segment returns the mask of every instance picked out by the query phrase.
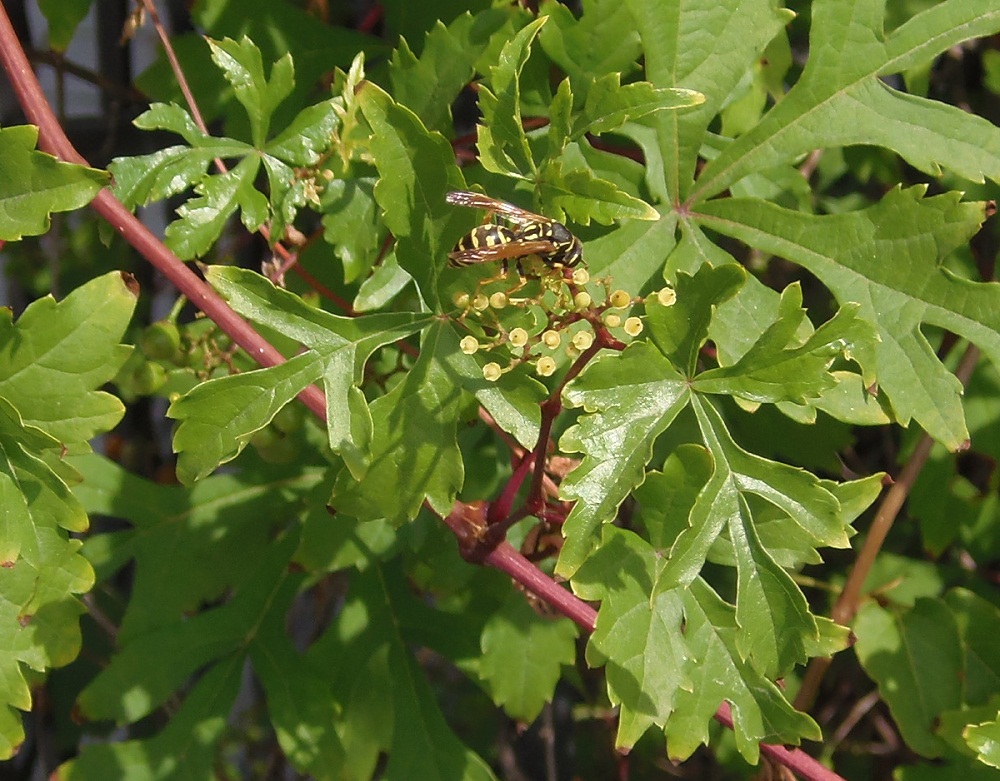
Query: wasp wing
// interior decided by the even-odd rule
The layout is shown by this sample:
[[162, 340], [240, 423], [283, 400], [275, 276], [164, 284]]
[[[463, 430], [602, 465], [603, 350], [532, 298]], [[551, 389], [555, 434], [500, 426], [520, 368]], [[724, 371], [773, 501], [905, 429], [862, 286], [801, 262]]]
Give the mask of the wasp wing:
[[479, 209], [498, 214], [513, 223], [520, 225], [527, 225], [535, 223], [551, 223], [551, 219], [528, 211], [507, 202], [496, 199], [483, 194], [466, 191], [453, 191], [446, 194], [446, 201], [450, 204]]
[[553, 253], [556, 249], [555, 245], [548, 241], [542, 240], [522, 240], [518, 239], [501, 244], [451, 251], [449, 255], [450, 264], [454, 266], [463, 266], [492, 261], [497, 261], [521, 258], [534, 254], [547, 255]]

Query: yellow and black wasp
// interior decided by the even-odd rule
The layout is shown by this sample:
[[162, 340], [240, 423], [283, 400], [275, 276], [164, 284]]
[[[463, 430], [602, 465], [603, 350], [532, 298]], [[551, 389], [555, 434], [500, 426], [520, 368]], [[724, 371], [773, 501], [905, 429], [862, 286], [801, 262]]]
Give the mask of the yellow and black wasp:
[[465, 191], [455, 191], [447, 194], [446, 199], [449, 204], [487, 210], [487, 221], [495, 215], [509, 225], [504, 225], [487, 222], [474, 229], [459, 240], [448, 256], [452, 266], [464, 266], [491, 261], [502, 261], [506, 270], [507, 260], [518, 260], [534, 255], [551, 268], [572, 267], [582, 261], [582, 244], [561, 222], [533, 213], [509, 203], [481, 194]]

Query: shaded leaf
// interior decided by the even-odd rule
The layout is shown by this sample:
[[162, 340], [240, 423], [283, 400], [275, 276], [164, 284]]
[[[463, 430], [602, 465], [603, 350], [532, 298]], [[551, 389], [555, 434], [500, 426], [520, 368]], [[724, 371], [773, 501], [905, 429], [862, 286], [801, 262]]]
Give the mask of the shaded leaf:
[[875, 680], [907, 745], [919, 754], [928, 757], [941, 756], [945, 746], [934, 730], [937, 718], [945, 710], [959, 707], [961, 700], [962, 652], [958, 630], [954, 618], [944, 603], [937, 599], [920, 598], [909, 611], [893, 612], [870, 602], [861, 606], [853, 629], [857, 636], [856, 653], [867, 674]]
[[484, 120], [477, 126], [479, 159], [486, 170], [522, 178], [530, 176], [535, 170], [535, 165], [523, 126], [521, 111], [520, 75], [531, 53], [531, 44], [548, 17], [540, 17], [524, 26], [502, 49], [497, 66], [490, 68], [490, 87], [479, 85], [479, 105]]
[[310, 348], [277, 366], [209, 380], [172, 404], [167, 415], [183, 422], [175, 432], [174, 447], [179, 454], [178, 475], [185, 483], [197, 480], [240, 453], [254, 433], [267, 425], [278, 411], [315, 380], [323, 379], [327, 408], [327, 425], [331, 449], [343, 455], [352, 471], [359, 476], [364, 472], [372, 425], [368, 407], [359, 388], [366, 361], [377, 347], [415, 332], [429, 320], [425, 317], [404, 313], [351, 318], [337, 316], [309, 306], [291, 292], [278, 288], [259, 274], [231, 267], [210, 267], [205, 275], [239, 314], [293, 338]]
[[543, 618], [531, 608], [519, 592], [511, 591], [502, 607], [490, 616], [483, 630], [481, 639], [482, 651], [479, 673], [488, 686], [494, 701], [512, 717], [527, 723], [534, 721], [545, 703], [551, 701], [563, 665], [571, 665], [575, 658], [576, 627], [567, 617]]
[[331, 506], [354, 517], [369, 518], [383, 517], [397, 523], [414, 518], [425, 500], [441, 515], [447, 514], [464, 479], [464, 467], [456, 439], [462, 394], [448, 365], [452, 356], [460, 354], [458, 340], [450, 325], [438, 321], [426, 331], [418, 359], [403, 381], [370, 404], [373, 427], [370, 462], [360, 482], [345, 469], [338, 476], [331, 499]]
[[384, 212], [385, 224], [396, 239], [396, 258], [399, 265], [415, 280], [423, 298], [433, 308], [439, 307], [438, 276], [454, 240], [459, 235], [462, 216], [445, 202], [446, 192], [463, 189], [464, 182], [455, 162], [451, 146], [440, 134], [428, 131], [412, 111], [396, 103], [380, 88], [367, 81], [359, 89], [356, 100], [372, 130], [371, 149], [381, 176], [374, 190], [375, 197]]
[[229, 713], [240, 687], [243, 664], [239, 657], [231, 657], [206, 673], [186, 696], [184, 702], [172, 715], [166, 726], [154, 737], [143, 740], [137, 739], [114, 743], [93, 743], [83, 748], [78, 757], [63, 765], [52, 775], [62, 781], [96, 781], [124, 773], [136, 781], [181, 781], [209, 776], [216, 765], [218, 743], [228, 729]]

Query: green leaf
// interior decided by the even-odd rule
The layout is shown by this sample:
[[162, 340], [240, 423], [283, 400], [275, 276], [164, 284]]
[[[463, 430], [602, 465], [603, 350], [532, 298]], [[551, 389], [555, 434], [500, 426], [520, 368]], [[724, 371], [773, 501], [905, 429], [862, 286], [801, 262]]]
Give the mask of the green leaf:
[[357, 94], [357, 101], [372, 130], [371, 151], [380, 175], [373, 194], [384, 212], [385, 224], [396, 239], [396, 257], [400, 266], [415, 280], [425, 302], [434, 309], [440, 308], [438, 277], [452, 243], [461, 230], [462, 215], [444, 201], [448, 191], [461, 189], [465, 186], [450, 145], [440, 134], [427, 131], [416, 115], [407, 108], [392, 101], [388, 94], [370, 82], [364, 82]]
[[199, 669], [217, 663], [226, 666], [232, 656], [242, 657], [245, 646], [254, 636], [271, 602], [289, 575], [288, 565], [299, 541], [295, 529], [270, 544], [254, 561], [252, 573], [228, 602], [193, 616], [173, 616], [156, 627], [123, 641], [110, 663], [81, 692], [77, 704], [81, 712], [92, 719], [113, 719], [119, 724], [133, 722], [146, 716], [163, 703]]
[[709, 451], [703, 447], [691, 444], [684, 444], [675, 449], [667, 458], [661, 471], [647, 473], [645, 482], [634, 491], [640, 508], [639, 518], [646, 532], [645, 537], [653, 548], [659, 551], [669, 550], [680, 533], [687, 528], [687, 519], [696, 502], [698, 495], [710, 478], [713, 470], [712, 461]]
[[302, 577], [288, 580], [274, 600], [250, 648], [250, 655], [255, 673], [260, 679], [267, 701], [267, 710], [283, 753], [296, 770], [320, 781], [340, 779], [347, 764], [346, 751], [336, 731], [338, 716], [337, 702], [332, 696], [329, 672], [326, 665], [318, 664], [316, 659], [300, 654], [291, 641], [286, 630], [287, 616], [301, 585]]
[[836, 384], [836, 380], [827, 370], [839, 354], [855, 359], [868, 371], [864, 381], [870, 385], [875, 379], [872, 369], [877, 338], [874, 327], [867, 321], [858, 317], [859, 305], [847, 305], [802, 344], [797, 344], [796, 334], [806, 318], [800, 286], [793, 283], [782, 292], [777, 319], [735, 364], [702, 372], [695, 381], [694, 390], [703, 393], [724, 393], [756, 403], [772, 403], [787, 401], [801, 404], [817, 398]]
[[878, 145], [894, 151], [915, 167], [934, 177], [944, 168], [972, 181], [1000, 180], [1000, 133], [989, 121], [961, 109], [894, 90], [883, 79], [973, 37], [990, 36], [1000, 30], [1000, 16], [992, 0], [962, 0], [935, 4], [886, 36], [883, 32], [883, 5], [870, 1], [858, 6], [850, 0], [830, 0], [817, 6], [811, 17], [810, 56], [800, 80], [751, 131], [735, 141], [705, 167], [692, 198], [699, 200], [721, 192], [752, 172], [764, 170], [817, 149], [857, 144]]
[[859, 660], [867, 673], [877, 684], [907, 745], [922, 756], [931, 757], [941, 756], [945, 746], [933, 729], [940, 714], [961, 704], [962, 652], [958, 630], [953, 614], [941, 600], [921, 598], [910, 609], [900, 613], [887, 610], [873, 603], [867, 603], [860, 609], [853, 629], [858, 638], [855, 648]]
[[473, 78], [475, 64], [488, 45], [491, 37], [507, 19], [507, 14], [498, 8], [471, 15], [467, 12], [460, 15], [446, 27], [439, 19], [426, 35], [421, 56], [417, 58], [402, 37], [393, 53], [390, 73], [395, 100], [412, 110], [429, 130], [451, 134], [452, 130], [451, 106], [460, 92]]
[[898, 421], [904, 425], [914, 417], [927, 432], [953, 450], [968, 438], [960, 403], [961, 384], [940, 362], [919, 327], [924, 323], [946, 328], [978, 344], [996, 360], [1000, 359], [1000, 284], [971, 282], [952, 273], [939, 262], [953, 248], [965, 243], [979, 228], [984, 216], [982, 203], [960, 203], [958, 192], [924, 199], [921, 188], [892, 191], [877, 206], [847, 214], [817, 217], [790, 211], [759, 201], [727, 198], [703, 205], [705, 225], [764, 250], [793, 260], [816, 275], [842, 304], [859, 303], [861, 317], [875, 325], [880, 340], [875, 349], [875, 373]]
[[479, 85], [479, 106], [484, 119], [478, 126], [478, 146], [480, 162], [489, 171], [526, 179], [535, 174], [535, 165], [523, 126], [521, 110], [520, 75], [531, 53], [531, 44], [548, 17], [540, 17], [521, 29], [503, 48], [497, 65], [490, 68], [490, 88]]
[[370, 750], [374, 736], [391, 737], [384, 777], [390, 781], [425, 779], [429, 781], [486, 781], [495, 778], [484, 761], [460, 743], [446, 724], [425, 677], [409, 647], [411, 640], [402, 630], [415, 604], [402, 577], [386, 569], [372, 567], [351, 580], [351, 589], [335, 635], [320, 641], [314, 650], [326, 660], [346, 656], [339, 680], [349, 693], [347, 717], [354, 725], [344, 724], [352, 733], [343, 741], [350, 757], [352, 741], [359, 741]]
[[738, 649], [738, 625], [736, 611], [699, 578], [693, 582], [684, 595], [685, 642], [690, 650], [690, 661], [686, 671], [690, 679], [690, 687], [678, 690], [675, 710], [669, 718], [665, 730], [669, 755], [676, 760], [687, 759], [701, 743], [708, 743], [708, 726], [720, 701], [725, 700], [731, 704], [737, 749], [748, 762], [755, 764], [759, 758], [759, 743], [797, 743], [801, 738], [820, 740], [822, 732], [808, 715], [795, 711], [785, 698], [780, 689], [746, 661]]
[[101, 456], [90, 454], [72, 460], [84, 478], [73, 492], [89, 513], [128, 520], [132, 528], [89, 537], [83, 550], [103, 582], [110, 579], [121, 569], [134, 560], [129, 604], [121, 619], [117, 637], [121, 644], [177, 623], [257, 576], [257, 566], [274, 544], [274, 525], [303, 511], [304, 506], [324, 502], [329, 489], [321, 470], [282, 470], [274, 466], [207, 478], [191, 488], [158, 485], [129, 473]]
[[669, 307], [655, 306], [648, 308], [646, 315], [650, 338], [661, 353], [690, 377], [695, 374], [700, 351], [709, 337], [710, 329], [718, 308], [738, 293], [748, 278], [746, 271], [734, 264], [727, 264], [714, 268], [706, 264], [701, 267], [693, 277], [683, 273], [678, 273], [675, 284], [676, 302]]
[[994, 628], [1000, 624], [1000, 611], [994, 604], [966, 589], [952, 589], [945, 595], [945, 600], [955, 619], [961, 638], [964, 653], [963, 688], [963, 704], [976, 706], [987, 703], [1000, 691], [1000, 640]]
[[333, 246], [335, 253], [344, 266], [344, 282], [349, 284], [365, 277], [378, 259], [384, 231], [378, 218], [373, 191], [375, 180], [370, 178], [359, 178], [350, 180], [336, 179], [329, 183], [321, 198], [323, 217], [324, 239]]
[[76, 476], [58, 461], [59, 442], [32, 425], [27, 427], [15, 408], [0, 396], [0, 502], [3, 508], [0, 521], [0, 658], [0, 759], [12, 757], [24, 739], [22, 723], [14, 708], [27, 711], [31, 708], [31, 693], [25, 675], [25, 666], [37, 672], [68, 664], [79, 652], [81, 641], [78, 618], [84, 609], [74, 596], [92, 588], [95, 574], [79, 552], [81, 541], [68, 538], [66, 531], [81, 532], [87, 528], [87, 516], [64, 482]]
[[410, 335], [428, 322], [428, 318], [405, 313], [376, 315], [354, 318], [340, 317], [311, 307], [295, 295], [277, 287], [259, 274], [231, 267], [209, 267], [205, 276], [239, 314], [284, 334], [310, 348], [277, 366], [219, 378], [203, 383], [172, 404], [167, 415], [182, 422], [175, 433], [174, 448], [179, 453], [178, 476], [186, 484], [201, 478], [220, 465], [238, 456], [255, 432], [265, 427], [279, 411], [311, 383], [322, 378], [326, 397], [328, 434], [331, 448], [342, 456], [357, 478], [364, 472], [372, 428], [371, 416], [359, 386], [368, 357], [380, 346]]
[[969, 747], [977, 752], [977, 759], [987, 765], [1000, 769], [1000, 713], [998, 718], [992, 721], [969, 727], [965, 730], [965, 736]]
[[287, 164], [295, 166], [307, 166], [314, 165], [320, 160], [321, 154], [331, 146], [331, 137], [340, 121], [335, 108], [336, 104], [335, 100], [328, 100], [304, 108], [281, 133], [264, 145], [263, 150], [267, 155], [278, 159]]
[[663, 560], [654, 549], [633, 533], [608, 526], [603, 529], [601, 545], [573, 578], [573, 588], [582, 599], [601, 600], [596, 627], [587, 646], [587, 662], [592, 666], [605, 665], [609, 698], [613, 704], [621, 706], [616, 748], [631, 748], [647, 729], [654, 724], [662, 728], [673, 708], [678, 691], [690, 685], [685, 668], [690, 655], [682, 629], [682, 594], [679, 590], [657, 591], [656, 586]]
[[256, 231], [269, 217], [268, 199], [255, 188], [255, 180], [262, 161], [255, 156], [247, 155], [232, 169], [220, 175], [203, 179], [195, 189], [200, 195], [177, 208], [179, 219], [170, 224], [165, 232], [167, 246], [182, 259], [190, 259], [201, 256], [208, 252], [220, 235], [227, 220], [239, 207], [244, 226], [251, 231]]
[[625, 123], [663, 110], [695, 107], [704, 102], [705, 96], [691, 90], [674, 88], [657, 88], [648, 82], [638, 82], [622, 86], [620, 82], [621, 74], [614, 72], [606, 74], [594, 82], [587, 91], [583, 111], [574, 124], [571, 138], [578, 139], [587, 133], [598, 135], [618, 129]]
[[0, 240], [11, 241], [20, 239], [26, 235], [41, 235], [49, 230], [51, 213], [70, 211], [87, 205], [103, 186], [110, 182], [106, 172], [59, 161], [55, 157], [35, 150], [39, 131], [35, 126], [0, 127]]
[[16, 324], [12, 323], [10, 310], [0, 311], [0, 394], [16, 407], [25, 424], [41, 429], [73, 450], [88, 449], [87, 441], [115, 426], [124, 414], [124, 407], [118, 399], [99, 389], [115, 375], [133, 349], [119, 343], [132, 316], [137, 296], [137, 286], [131, 275], [112, 272], [91, 280], [57, 302], [49, 295], [28, 306]]
[[[707, 129], [737, 86], [758, 63], [767, 45], [791, 21], [792, 12], [768, 0], [734, 3], [707, 3], [687, 11], [658, 0], [627, 0], [624, 4], [631, 13], [642, 42], [646, 78], [656, 87], [669, 88], [679, 86], [700, 92], [706, 101], [692, 110], [659, 112], [643, 122], [656, 130], [646, 141], [634, 136], [643, 146], [647, 159], [649, 188], [663, 203], [681, 202], [691, 188]], [[629, 135], [638, 132], [627, 128]]]
[[48, 25], [47, 32], [47, 44], [53, 51], [62, 53], [66, 51], [79, 25], [85, 17], [93, 4], [91, 0], [40, 0], [38, 7], [46, 19]]
[[549, 19], [537, 38], [548, 57], [570, 76], [575, 91], [584, 92], [593, 80], [609, 73], [630, 73], [636, 69], [636, 62], [641, 54], [638, 31], [626, 4], [613, 0], [585, 0], [581, 4], [583, 13], [578, 19], [566, 5], [550, 0], [539, 3], [539, 12]]
[[779, 508], [821, 543], [845, 548], [847, 540], [836, 499], [812, 474], [754, 456], [736, 447], [717, 412], [698, 396], [691, 399], [703, 436], [715, 462], [715, 471], [690, 513], [690, 528], [679, 536], [664, 567], [661, 582], [663, 588], [685, 586], [701, 571], [710, 546], [725, 529], [733, 546], [737, 573], [737, 618], [740, 628], [735, 637], [741, 654], [770, 678], [783, 674], [793, 664], [805, 660], [805, 643], [817, 639], [817, 627], [800, 590], [761, 543], [746, 495], [752, 493]]
[[658, 212], [643, 201], [623, 191], [611, 182], [597, 177], [588, 168], [576, 168], [564, 172], [561, 161], [551, 159], [544, 166], [540, 175], [539, 190], [541, 199], [561, 213], [565, 212], [574, 221], [588, 226], [592, 219], [603, 224], [611, 224], [616, 220], [627, 219], [658, 220], [660, 216]]
[[[841, 548], [848, 547], [848, 523], [858, 512], [843, 513], [836, 495], [829, 486], [809, 472], [754, 455], [739, 447], [732, 439], [722, 418], [714, 406], [701, 396], [693, 396], [692, 400], [702, 434], [715, 462], [714, 480], [725, 474], [726, 488], [718, 487], [722, 494], [752, 494], [764, 500], [793, 519], [817, 544]], [[670, 568], [674, 568], [680, 582], [687, 582], [700, 567], [695, 561], [701, 558], [700, 554], [686, 564], [679, 554], [679, 546], [690, 553], [708, 543], [704, 538], [697, 544], [690, 538], [679, 540], [672, 552]], [[696, 514], [708, 513], [699, 520], [709, 524], [722, 523], [726, 514], [718, 515], [707, 506], [711, 493], [703, 492], [695, 509]], [[871, 477], [862, 482], [868, 490], [861, 493], [866, 499], [874, 499]], [[730, 508], [740, 515], [746, 512], [745, 499], [741, 496], [739, 509], [735, 504]], [[692, 529], [688, 534], [707, 534], [707, 528], [699, 530], [692, 516]]]
[[267, 136], [271, 116], [278, 105], [288, 97], [294, 86], [294, 75], [291, 54], [286, 54], [272, 65], [270, 80], [265, 77], [261, 52], [249, 38], [245, 36], [238, 42], [228, 38], [218, 41], [206, 39], [212, 53], [212, 58], [222, 71], [223, 75], [232, 87], [238, 100], [244, 107], [250, 120], [252, 141], [255, 147], [262, 147]]
[[613, 519], [616, 510], [631, 490], [642, 483], [656, 437], [666, 429], [689, 400], [690, 394], [686, 381], [654, 346], [645, 342], [635, 342], [622, 353], [600, 356], [564, 390], [563, 399], [568, 406], [585, 408], [588, 414], [562, 436], [559, 445], [563, 452], [585, 452], [583, 460], [561, 483], [561, 495], [565, 500], [577, 500], [563, 526], [565, 541], [555, 570], [560, 576], [570, 578], [586, 558], [595, 541], [597, 526]]
[[173, 711], [164, 729], [152, 738], [119, 742], [92, 743], [84, 747], [78, 757], [62, 765], [52, 777], [61, 781], [96, 781], [123, 774], [136, 781], [180, 781], [211, 776], [217, 766], [218, 744], [229, 729], [229, 715], [241, 684], [244, 665], [240, 656], [232, 656], [206, 673], [193, 687], [180, 707]]
[[331, 506], [352, 516], [362, 518], [386, 518], [397, 523], [414, 518], [425, 500], [440, 515], [447, 515], [464, 478], [464, 467], [456, 440], [458, 420], [462, 405], [462, 393], [450, 363], [453, 357], [461, 354], [457, 337], [450, 325], [438, 321], [426, 331], [418, 360], [402, 382], [370, 404], [374, 425], [371, 448], [371, 461], [361, 481], [344, 469], [338, 477], [331, 500]]
[[551, 701], [563, 665], [573, 665], [575, 658], [576, 626], [566, 618], [544, 618], [531, 608], [520, 593], [511, 590], [502, 607], [488, 618], [481, 637], [482, 653], [479, 674], [489, 688], [493, 700], [512, 717], [526, 723], [533, 722], [546, 702]]

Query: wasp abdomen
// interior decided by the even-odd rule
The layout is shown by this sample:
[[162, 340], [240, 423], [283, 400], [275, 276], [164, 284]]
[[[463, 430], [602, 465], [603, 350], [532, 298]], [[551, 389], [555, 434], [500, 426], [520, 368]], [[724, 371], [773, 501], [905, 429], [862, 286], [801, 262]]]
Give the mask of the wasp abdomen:
[[482, 250], [507, 244], [517, 238], [517, 232], [505, 226], [488, 224], [479, 226], [458, 240], [449, 256], [452, 266], [465, 266], [480, 262], [479, 260], [464, 260], [470, 250]]

